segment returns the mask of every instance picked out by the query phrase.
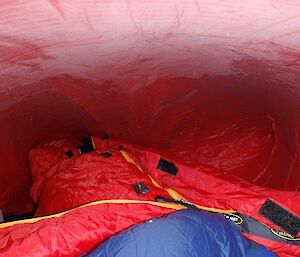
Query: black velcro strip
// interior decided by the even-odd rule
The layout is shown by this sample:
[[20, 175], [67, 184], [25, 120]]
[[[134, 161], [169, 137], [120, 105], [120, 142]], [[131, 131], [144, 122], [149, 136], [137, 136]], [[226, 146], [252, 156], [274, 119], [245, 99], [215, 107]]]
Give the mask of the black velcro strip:
[[280, 206], [271, 200], [267, 199], [262, 207], [259, 211], [259, 214], [266, 218], [293, 236], [296, 237], [300, 230], [300, 219], [296, 216], [284, 208]]
[[133, 186], [137, 194], [139, 194], [139, 195], [151, 192], [151, 191], [146, 185], [144, 182], [137, 182], [139, 183], [135, 183]]
[[66, 156], [68, 156], [70, 158], [75, 154], [70, 150], [66, 152], [65, 151]]
[[172, 175], [176, 176], [178, 171], [178, 169], [174, 163], [166, 160], [162, 158], [161, 157], [158, 163], [157, 168], [158, 169], [164, 171]]
[[111, 154], [113, 153], [108, 152], [104, 152], [100, 154], [103, 158], [107, 158], [113, 155]]

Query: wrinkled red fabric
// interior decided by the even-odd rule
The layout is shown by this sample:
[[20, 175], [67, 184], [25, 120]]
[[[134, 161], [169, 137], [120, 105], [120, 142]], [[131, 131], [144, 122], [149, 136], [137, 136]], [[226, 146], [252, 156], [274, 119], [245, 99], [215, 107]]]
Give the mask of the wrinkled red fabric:
[[102, 205], [92, 206], [86, 207], [72, 211], [59, 218], [53, 218], [40, 221], [33, 224], [22, 224], [0, 229], [0, 253], [1, 257], [11, 257], [15, 256], [30, 257], [77, 257], [94, 249], [98, 244], [114, 234], [123, 230], [139, 222], [169, 213], [173, 209], [168, 209], [147, 204], [104, 204]]
[[59, 162], [68, 158], [66, 152], [70, 150], [75, 155], [79, 153], [78, 149], [74, 149], [74, 144], [68, 140], [58, 140], [60, 141], [55, 141], [44, 145], [40, 147], [33, 149], [29, 152], [29, 163], [31, 175], [34, 180], [43, 179], [43, 177], [49, 169]]
[[[34, 180], [31, 190], [31, 196], [38, 205], [38, 208], [35, 215], [40, 216], [52, 214], [67, 210], [98, 200], [124, 199], [135, 200], [144, 200], [155, 201], [155, 197], [159, 195], [167, 197], [169, 196], [165, 191], [154, 186], [148, 176], [144, 174], [134, 165], [126, 161], [119, 150], [109, 147], [102, 147], [97, 144], [98, 149], [90, 153], [76, 155], [76, 150], [74, 155], [70, 158], [66, 156], [65, 152], [71, 149], [76, 149], [74, 145], [64, 142], [55, 142], [49, 147], [48, 145], [31, 151], [29, 156]], [[137, 194], [133, 187], [134, 183], [144, 182], [151, 191], [146, 194]], [[53, 154], [53, 145], [61, 144], [57, 154]], [[100, 155], [103, 153], [109, 153], [113, 155], [106, 158]]]
[[172, 154], [174, 158], [190, 164], [207, 164], [235, 175], [250, 183], [270, 188], [298, 191], [300, 183], [299, 162], [300, 136], [300, 104], [299, 33], [298, 29], [300, 8], [298, 0], [284, 1], [279, 0], [267, 1], [254, 0], [241, 3], [234, 0], [218, 3], [214, 1], [129, 1], [125, 3], [120, 1], [75, 0], [30, 1], [17, 0], [13, 1], [1, 1], [0, 7], [3, 14], [0, 19], [0, 74], [1, 82], [0, 105], [1, 150], [0, 161], [0, 207], [5, 214], [31, 211], [33, 207], [29, 192], [32, 182], [27, 163], [27, 158], [29, 150], [43, 143], [67, 137], [77, 139], [90, 134], [102, 135], [107, 134], [141, 146], [152, 147]]
[[285, 191], [268, 189], [248, 183], [228, 173], [208, 166], [198, 165], [190, 167], [174, 161], [179, 170], [175, 177], [165, 172], [159, 171], [157, 167], [161, 155], [151, 151], [124, 144], [135, 158], [136, 162], [152, 176], [161, 186], [173, 188], [178, 192], [186, 197], [189, 201], [197, 203], [201, 205], [226, 210], [234, 210], [253, 217], [269, 225], [274, 227], [270, 221], [266, 220], [258, 214], [259, 210], [267, 199], [269, 198], [288, 209], [298, 217], [300, 214], [300, 194], [292, 191]]
[[[230, 174], [212, 167], [202, 165], [186, 166], [179, 162], [174, 162], [179, 170], [176, 176], [161, 171], [157, 169], [157, 165], [162, 155], [149, 150], [134, 146], [123, 142], [124, 146], [133, 157], [136, 163], [149, 173], [161, 186], [173, 188], [182, 195], [189, 201], [207, 207], [216, 208], [226, 210], [234, 210], [252, 217], [269, 226], [276, 229], [282, 230], [271, 222], [259, 214], [259, 210], [267, 199], [270, 199], [288, 210], [296, 216], [300, 217], [300, 194], [292, 191], [285, 191], [268, 189], [248, 183]], [[265, 246], [280, 256], [285, 257], [300, 256], [300, 247], [280, 243], [251, 236], [251, 239]]]
[[[233, 175], [209, 166], [200, 165], [188, 166], [176, 161], [173, 162], [179, 170], [175, 176], [156, 168], [161, 157], [173, 161], [169, 157], [150, 150], [120, 141], [110, 140], [101, 140], [97, 137], [93, 137], [96, 150], [90, 153], [78, 154], [66, 159], [65, 150], [75, 147], [67, 141], [60, 141], [32, 150], [30, 156], [33, 169], [33, 174], [37, 175], [31, 191], [33, 197], [39, 205], [36, 215], [46, 215], [70, 209], [96, 200], [117, 199], [129, 199], [154, 201], [156, 196], [170, 197], [167, 192], [154, 186], [147, 174], [154, 178], [162, 187], [174, 189], [190, 202], [207, 207], [225, 210], [234, 210], [252, 217], [276, 229], [280, 229], [259, 214], [259, 210], [267, 199], [271, 199], [297, 216], [300, 214], [300, 195], [294, 192], [274, 190], [270, 190], [248, 183]], [[300, 252], [299, 247], [250, 236], [250, 238], [275, 252], [281, 257], [297, 256]], [[138, 182], [144, 182], [152, 191], [143, 195], [138, 195], [132, 185]], [[123, 215], [122, 211], [133, 204], [118, 204], [122, 217], [128, 222], [132, 222], [132, 216]], [[99, 230], [104, 231], [109, 236], [120, 231], [97, 224]], [[120, 146], [134, 160], [135, 164], [128, 163], [120, 151]], [[119, 216], [107, 216], [102, 216], [104, 224], [110, 221], [114, 224], [115, 220], [119, 220]], [[60, 145], [61, 161], [52, 151], [54, 145]], [[50, 244], [62, 235], [53, 233], [53, 238], [43, 239]], [[79, 216], [74, 216], [73, 222], [80, 226], [84, 219]], [[19, 231], [15, 226], [10, 228], [3, 228], [4, 231], [9, 230], [13, 236]], [[151, 217], [151, 213], [147, 207], [144, 211], [142, 203], [138, 209]], [[8, 253], [14, 249], [4, 245], [3, 252]], [[106, 158], [100, 155], [108, 152], [113, 155]], [[57, 254], [52, 249], [48, 249], [50, 256]], [[76, 242], [85, 241], [84, 237], [79, 236]], [[35, 224], [26, 224], [28, 228], [36, 226]], [[99, 208], [106, 213], [105, 205]], [[89, 249], [96, 246], [93, 240]], [[47, 147], [50, 155], [45, 156]], [[59, 244], [57, 251], [63, 251]], [[33, 240], [31, 235], [25, 240]], [[85, 247], [77, 251], [83, 253]], [[56, 163], [49, 168], [49, 163]], [[136, 168], [141, 167], [145, 173]], [[40, 155], [40, 150], [43, 150], [43, 155]], [[42, 168], [43, 164], [49, 169]], [[44, 224], [47, 228], [48, 224], [40, 221]], [[71, 240], [67, 244], [74, 244]], [[13, 244], [18, 244], [13, 239]], [[64, 216], [56, 219], [64, 219]], [[43, 233], [39, 237], [44, 238]], [[40, 256], [44, 256], [43, 250]], [[157, 215], [154, 210], [153, 216]], [[71, 215], [72, 211], [66, 215]], [[101, 242], [101, 237], [97, 242]]]
[[[297, 204], [300, 184], [300, 71], [299, 67], [300, 53], [298, 28], [300, 8], [299, 1], [265, 1], [257, 0], [240, 2], [233, 0], [221, 2], [199, 0], [195, 1], [131, 1], [67, 0], [33, 1], [16, 0], [0, 2], [1, 15], [0, 22], [0, 115], [1, 143], [0, 166], [0, 207], [5, 215], [32, 211], [35, 203], [30, 196], [33, 180], [42, 180], [29, 172], [27, 157], [30, 150], [45, 143], [64, 138], [77, 140], [89, 134], [108, 135], [164, 153], [177, 162], [203, 170], [203, 179], [215, 175], [218, 179], [211, 181], [212, 185], [219, 186], [221, 181], [227, 181], [230, 186], [223, 189], [208, 188], [210, 195], [222, 192], [242, 194], [249, 203], [246, 208], [237, 196], [234, 203], [220, 195], [221, 200], [213, 203], [219, 206], [236, 206], [249, 213], [256, 208], [254, 199], [261, 203], [263, 199], [262, 194], [284, 204], [298, 214]], [[170, 183], [169, 179], [157, 177], [163, 183]], [[189, 184], [188, 178], [183, 178], [184, 185]], [[37, 193], [34, 200], [42, 196]], [[49, 166], [54, 165], [45, 159]]]

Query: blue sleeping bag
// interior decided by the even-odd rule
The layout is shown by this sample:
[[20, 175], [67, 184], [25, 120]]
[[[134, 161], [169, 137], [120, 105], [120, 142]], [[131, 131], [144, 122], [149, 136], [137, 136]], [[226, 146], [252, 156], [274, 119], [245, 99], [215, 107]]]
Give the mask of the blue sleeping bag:
[[157, 218], [137, 225], [123, 232], [113, 236], [98, 247], [98, 248], [88, 255], [90, 257], [211, 257], [237, 257], [241, 256], [250, 257], [272, 257], [276, 256], [265, 248], [252, 242], [241, 235], [233, 222], [226, 220], [223, 216], [189, 209], [168, 214], [168, 216]]

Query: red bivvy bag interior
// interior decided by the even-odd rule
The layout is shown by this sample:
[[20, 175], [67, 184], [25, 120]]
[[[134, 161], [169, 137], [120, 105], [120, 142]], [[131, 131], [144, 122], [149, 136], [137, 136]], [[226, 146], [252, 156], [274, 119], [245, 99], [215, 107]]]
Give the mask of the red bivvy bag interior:
[[[231, 0], [223, 2], [207, 1], [132, 1], [68, 0], [30, 1], [1, 1], [0, 31], [0, 132], [1, 151], [0, 158], [0, 208], [6, 223], [0, 223], [0, 256], [79, 256], [94, 249], [107, 238], [140, 222], [192, 206], [206, 211], [229, 215], [232, 220], [240, 219], [250, 226], [244, 235], [283, 257], [300, 256], [299, 242], [300, 230], [300, 56], [300, 6], [298, 1], [250, 1], [242, 3]], [[157, 201], [157, 196], [161, 196], [164, 201]]]

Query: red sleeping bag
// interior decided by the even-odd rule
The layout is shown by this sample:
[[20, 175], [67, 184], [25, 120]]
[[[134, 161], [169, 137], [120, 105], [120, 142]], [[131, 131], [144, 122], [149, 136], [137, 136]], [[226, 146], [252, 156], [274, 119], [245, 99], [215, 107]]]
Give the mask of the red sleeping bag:
[[[260, 215], [259, 211], [269, 198], [299, 216], [300, 210], [299, 204], [292, 204], [286, 199], [294, 199], [300, 202], [296, 195], [272, 190], [268, 190], [245, 183], [233, 176], [227, 175], [227, 181], [224, 180], [224, 173], [210, 167], [198, 165], [190, 168], [178, 162], [169, 162], [167, 157], [139, 147], [122, 142], [114, 141], [103, 141], [94, 137], [93, 143], [96, 150], [86, 153], [80, 153], [73, 144], [65, 140], [45, 145], [30, 151], [30, 161], [32, 174], [35, 179], [31, 191], [32, 196], [38, 204], [36, 216], [52, 214], [73, 209], [64, 214], [39, 220], [33, 223], [10, 226], [0, 229], [1, 236], [0, 245], [4, 256], [10, 256], [11, 252], [27, 253], [31, 256], [43, 256], [45, 250], [45, 256], [75, 256], [96, 247], [99, 242], [137, 222], [182, 208], [181, 206], [165, 205], [158, 206], [155, 202], [155, 196], [169, 197], [177, 195], [187, 201], [214, 212], [229, 212], [233, 210], [249, 216], [278, 230], [276, 225]], [[279, 255], [285, 257], [300, 254], [299, 246], [274, 241], [252, 235], [244, 234], [248, 237], [262, 244]], [[138, 194], [134, 189], [133, 184], [143, 182], [151, 191], [144, 194]], [[66, 155], [67, 151], [73, 151], [71, 158]], [[51, 233], [51, 237], [45, 238], [45, 233]], [[34, 240], [36, 247], [29, 247]], [[37, 231], [29, 236], [29, 231]], [[16, 233], [23, 236], [18, 238]], [[20, 248], [20, 239], [23, 243]], [[55, 229], [50, 228], [55, 224]], [[161, 165], [163, 159], [165, 165]], [[89, 203], [93, 205], [83, 206]]]
[[[36, 216], [58, 213], [84, 204], [98, 200], [123, 199], [155, 201], [155, 196], [160, 195], [169, 196], [165, 191], [154, 186], [151, 182], [148, 176], [144, 174], [134, 165], [126, 161], [118, 149], [98, 145], [97, 150], [86, 154], [80, 154], [76, 148], [67, 141], [56, 142], [55, 147], [52, 145], [35, 149], [30, 152], [30, 162], [32, 174], [34, 181], [31, 191], [31, 196], [38, 205]], [[146, 183], [152, 192], [142, 195], [138, 195], [135, 191], [133, 185], [142, 182]], [[68, 159], [66, 153], [69, 150], [74, 150], [74, 155]], [[94, 140], [98, 142], [101, 140]], [[59, 145], [58, 149], [55, 148]]]

